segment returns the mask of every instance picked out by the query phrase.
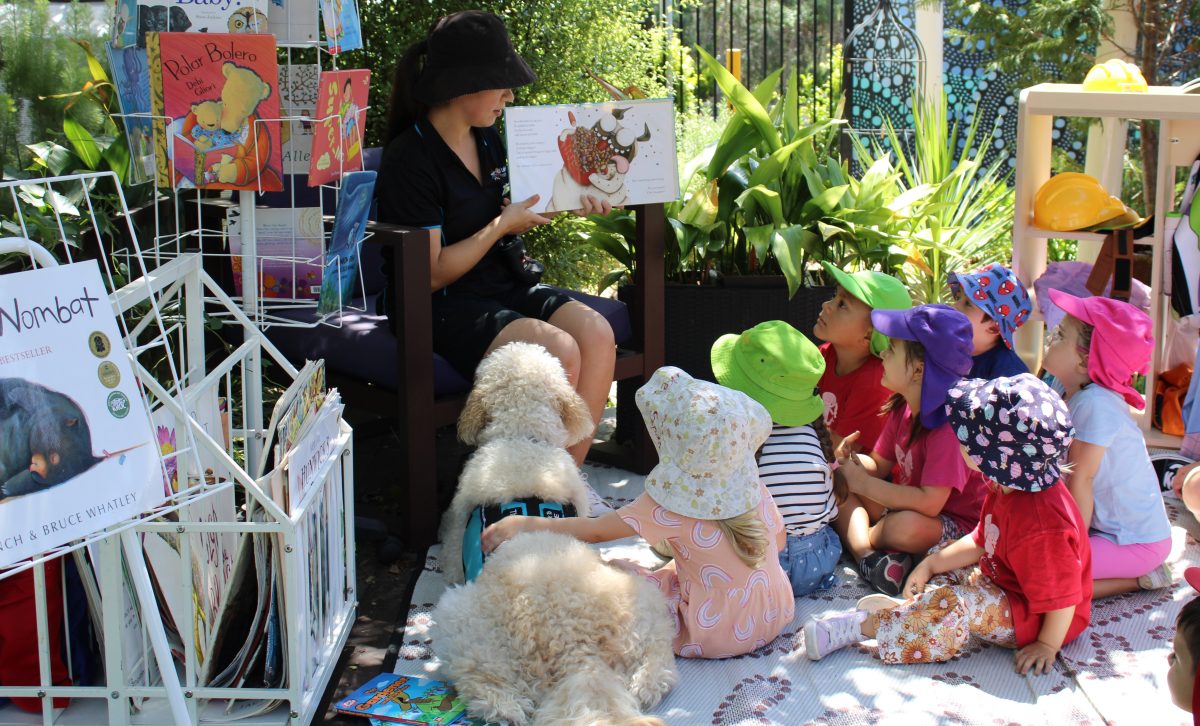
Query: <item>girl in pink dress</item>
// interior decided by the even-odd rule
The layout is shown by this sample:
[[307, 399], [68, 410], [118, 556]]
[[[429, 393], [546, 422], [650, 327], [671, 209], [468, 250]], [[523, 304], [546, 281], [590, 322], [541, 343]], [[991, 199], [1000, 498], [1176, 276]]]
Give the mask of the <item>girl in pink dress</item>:
[[644, 493], [625, 507], [597, 518], [548, 519], [508, 516], [483, 531], [483, 549], [489, 552], [521, 531], [559, 531], [589, 542], [603, 542], [638, 535], [652, 544], [668, 543], [674, 559], [658, 570], [646, 573], [663, 591], [675, 620], [674, 651], [682, 657], [723, 658], [748, 653], [774, 640], [794, 617], [794, 604], [790, 584], [777, 558], [785, 536], [782, 520], [774, 502], [760, 481], [754, 454], [772, 431], [768, 411], [743, 393], [694, 379], [680, 369], [664, 366], [637, 392], [637, 402], [659, 453], [660, 463], [647, 475]]

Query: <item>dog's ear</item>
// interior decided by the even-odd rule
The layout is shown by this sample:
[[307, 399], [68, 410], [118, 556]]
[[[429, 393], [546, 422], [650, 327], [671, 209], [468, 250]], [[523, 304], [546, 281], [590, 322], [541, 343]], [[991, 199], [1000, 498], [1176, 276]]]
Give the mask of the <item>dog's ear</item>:
[[461, 441], [469, 445], [477, 445], [479, 436], [490, 421], [490, 416], [482, 396], [476, 387], [471, 390], [457, 423], [458, 436]]
[[593, 434], [595, 427], [589, 408], [581, 396], [574, 390], [564, 386], [566, 390], [559, 393], [557, 405], [567, 434], [567, 447], [584, 440]]

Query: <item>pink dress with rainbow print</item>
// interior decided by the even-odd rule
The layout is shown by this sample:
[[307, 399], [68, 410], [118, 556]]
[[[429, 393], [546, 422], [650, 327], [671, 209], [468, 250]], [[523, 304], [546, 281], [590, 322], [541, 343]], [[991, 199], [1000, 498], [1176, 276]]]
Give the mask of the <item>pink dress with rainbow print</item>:
[[752, 569], [740, 559], [720, 528], [712, 521], [695, 519], [669, 512], [646, 493], [617, 511], [621, 519], [650, 543], [668, 541], [675, 554], [675, 559], [647, 576], [657, 584], [666, 597], [675, 621], [674, 651], [682, 657], [723, 658], [748, 653], [774, 640], [794, 618], [794, 602], [789, 581], [778, 561], [777, 537], [784, 525], [771, 495], [763, 488], [758, 509], [769, 531], [767, 556], [758, 569]]

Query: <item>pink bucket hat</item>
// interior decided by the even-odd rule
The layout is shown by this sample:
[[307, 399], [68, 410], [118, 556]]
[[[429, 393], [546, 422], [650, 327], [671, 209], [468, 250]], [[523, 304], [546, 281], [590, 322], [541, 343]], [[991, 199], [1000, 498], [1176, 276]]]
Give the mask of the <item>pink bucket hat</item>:
[[1145, 408], [1144, 397], [1129, 384], [1134, 373], [1147, 374], [1154, 343], [1152, 322], [1146, 314], [1128, 303], [1105, 297], [1080, 298], [1052, 288], [1049, 292], [1050, 300], [1066, 313], [1094, 327], [1088, 354], [1088, 374], [1091, 380], [1122, 395], [1131, 405], [1140, 410]]

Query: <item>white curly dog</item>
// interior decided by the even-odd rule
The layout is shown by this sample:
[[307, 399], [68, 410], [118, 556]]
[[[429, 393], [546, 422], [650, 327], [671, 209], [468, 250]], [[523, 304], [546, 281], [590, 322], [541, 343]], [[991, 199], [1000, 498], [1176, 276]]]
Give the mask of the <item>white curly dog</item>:
[[[447, 676], [467, 703], [472, 717], [515, 724], [662, 724], [662, 720], [642, 716], [642, 710], [656, 704], [677, 680], [672, 647], [674, 628], [665, 599], [654, 584], [603, 563], [596, 551], [566, 535], [527, 533], [516, 536], [489, 556], [481, 574], [472, 583], [446, 591], [434, 611], [433, 646]], [[459, 423], [460, 439], [480, 445], [464, 468], [454, 500], [441, 525], [445, 576], [455, 584], [463, 581], [462, 547], [465, 524], [473, 508], [525, 497], [573, 504], [581, 515], [588, 511], [587, 489], [565, 448], [591, 434], [594, 426], [585, 403], [571, 387], [559, 361], [539, 345], [513, 342], [494, 351], [481, 363]]]

